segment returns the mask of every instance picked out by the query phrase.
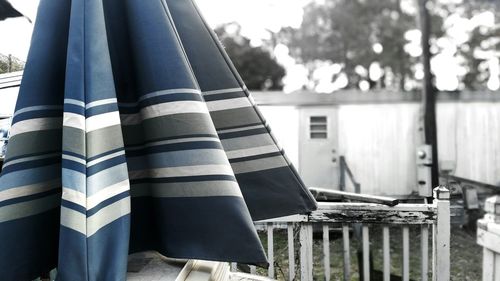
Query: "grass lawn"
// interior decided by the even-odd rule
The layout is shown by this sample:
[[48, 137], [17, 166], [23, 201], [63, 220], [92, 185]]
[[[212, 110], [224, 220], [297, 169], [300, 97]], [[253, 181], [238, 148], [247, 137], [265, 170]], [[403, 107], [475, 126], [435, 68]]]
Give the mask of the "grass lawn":
[[[482, 248], [477, 245], [474, 233], [469, 233], [458, 227], [452, 227], [451, 242], [451, 280], [462, 281], [473, 280], [471, 281], [481, 280]], [[275, 230], [274, 234], [275, 270], [278, 280], [286, 280], [288, 276], [288, 251], [286, 230]], [[331, 280], [343, 280], [343, 264], [341, 232], [333, 227], [330, 234], [330, 240]], [[402, 268], [401, 264], [402, 254], [402, 232], [400, 227], [390, 228], [391, 262], [391, 272], [393, 276], [390, 280], [400, 280]], [[420, 226], [410, 227], [410, 279], [415, 280], [420, 280], [420, 238]], [[382, 228], [378, 226], [370, 226], [370, 243], [374, 270], [382, 272]], [[324, 280], [323, 249], [322, 234], [318, 232], [315, 236], [314, 243], [314, 280]], [[358, 262], [356, 253], [359, 243], [351, 235], [351, 280], [359, 280], [358, 267]], [[260, 236], [266, 250], [267, 248], [267, 234], [261, 231]], [[295, 257], [297, 266], [299, 256], [298, 245], [295, 245]], [[374, 271], [371, 280], [381, 280]], [[258, 269], [259, 274], [266, 275], [268, 270]], [[429, 246], [432, 245], [430, 230], [429, 237]], [[431, 253], [429, 253], [429, 266], [431, 267]], [[296, 265], [296, 275], [299, 275], [299, 270]], [[429, 273], [429, 281], [432, 278]], [[298, 236], [298, 231], [294, 234]]]

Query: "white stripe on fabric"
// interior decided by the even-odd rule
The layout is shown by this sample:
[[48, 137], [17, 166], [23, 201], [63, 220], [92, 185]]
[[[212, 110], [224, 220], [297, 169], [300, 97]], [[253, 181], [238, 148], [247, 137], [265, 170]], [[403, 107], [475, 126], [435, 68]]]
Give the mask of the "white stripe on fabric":
[[151, 169], [136, 171], [129, 171], [130, 179], [149, 178], [175, 177], [192, 176], [217, 175], [234, 175], [230, 165], [194, 165], [192, 166], [186, 166], [163, 168], [155, 169]]
[[278, 147], [275, 145], [269, 145], [265, 146], [255, 147], [245, 149], [241, 149], [229, 151], [226, 151], [226, 156], [230, 159], [253, 156], [263, 154], [277, 152], [279, 152]]
[[17, 187], [8, 189], [0, 192], [0, 202], [12, 199], [31, 195], [41, 193], [52, 190], [56, 188], [60, 188], [61, 184], [61, 179], [56, 179], [58, 180], [53, 180], [45, 182], [38, 183], [22, 186]]
[[148, 196], [159, 198], [186, 197], [205, 197], [228, 196], [242, 197], [240, 189], [237, 183], [233, 181], [204, 181], [193, 184], [193, 182], [176, 182], [168, 183], [146, 184], [133, 184], [131, 187], [131, 197], [141, 197]]
[[219, 142], [219, 138], [215, 137], [193, 137], [191, 138], [185, 138], [169, 140], [154, 142], [143, 145], [133, 146], [128, 146], [127, 145], [126, 150], [138, 150], [143, 149], [147, 147], [157, 146], [162, 145], [169, 144], [184, 143], [189, 142], [206, 141], [210, 141]]
[[47, 117], [45, 118], [38, 118], [20, 121], [12, 125], [11, 130], [11, 136], [14, 136], [18, 134], [35, 131], [40, 131], [61, 128], [61, 117]]
[[85, 107], [85, 103], [82, 101], [81, 101], [74, 99], [64, 99], [64, 103], [66, 104], [70, 104], [82, 107]]
[[130, 189], [130, 185], [128, 180], [124, 180], [124, 181], [114, 184], [103, 189], [99, 191], [91, 196], [87, 198], [87, 209], [89, 210], [93, 208], [102, 202], [114, 196], [129, 190]]
[[85, 208], [86, 208], [86, 195], [83, 193], [73, 189], [65, 187], [63, 187], [62, 198], [63, 199], [79, 205]]
[[51, 154], [46, 154], [37, 156], [33, 156], [20, 158], [6, 162], [3, 166], [3, 168], [5, 168], [11, 165], [26, 162], [37, 160], [54, 157], [54, 156], [58, 156], [61, 154], [59, 153], [49, 153]]
[[86, 165], [86, 161], [85, 160], [74, 156], [63, 154], [62, 156], [62, 160], [63, 159], [79, 163], [83, 165]]
[[86, 215], [74, 210], [70, 209], [66, 207], [61, 207], [61, 218], [60, 223], [64, 226], [80, 233], [84, 235], [86, 235]]
[[90, 108], [102, 105], [117, 103], [117, 99], [115, 98], [110, 98], [108, 99], [104, 99], [91, 102], [85, 105], [85, 109], [90, 109]]
[[56, 109], [62, 109], [63, 107], [59, 105], [40, 105], [38, 106], [32, 106], [23, 108], [16, 111], [13, 116], [14, 117], [20, 114], [33, 111], [49, 110]]
[[206, 102], [207, 104], [208, 109], [213, 112], [214, 111], [219, 111], [223, 110], [240, 108], [249, 107], [253, 106], [247, 97], [241, 97], [239, 98], [225, 99]]
[[91, 236], [98, 232], [100, 229], [118, 219], [130, 213], [130, 197], [127, 197], [107, 206], [100, 210], [96, 213], [88, 218], [87, 223], [87, 237]]
[[153, 105], [145, 108], [141, 109], [140, 113], [132, 114], [123, 114], [120, 116], [123, 124], [126, 125], [133, 125], [140, 124], [143, 120], [157, 117], [171, 115], [175, 114], [190, 113], [198, 113], [209, 114], [208, 110], [204, 102], [196, 101], [178, 101], [176, 102], [171, 102]]
[[237, 92], [246, 90], [246, 87], [241, 88], [239, 87], [237, 88], [232, 88], [222, 89], [207, 91], [202, 91], [203, 95], [211, 95], [227, 93]]
[[196, 89], [180, 88], [178, 89], [171, 89], [153, 92], [139, 97], [138, 102], [122, 103], [117, 104], [122, 107], [136, 107], [139, 103], [139, 101], [142, 101], [151, 98], [166, 95], [172, 94], [187, 93], [201, 94], [201, 91]]
[[126, 154], [125, 153], [125, 151], [120, 151], [113, 153], [96, 159], [91, 161], [86, 164], [88, 168], [89, 167], [90, 167], [97, 164], [107, 160], [118, 156]]
[[238, 174], [266, 170], [276, 168], [288, 166], [287, 162], [286, 162], [282, 156], [277, 156], [273, 157], [252, 160], [232, 163], [232, 165], [235, 174]]
[[120, 125], [120, 117], [118, 111], [113, 111], [115, 112], [110, 112], [93, 116], [86, 119], [86, 132], [89, 132], [116, 125]]
[[251, 125], [253, 126], [241, 127], [242, 128], [228, 129], [218, 130], [216, 131], [220, 134], [226, 133], [237, 132], [249, 130], [256, 129], [265, 128], [265, 126], [263, 125]]
[[76, 128], [81, 130], [85, 130], [85, 117], [82, 115], [74, 113], [68, 112], [64, 112], [63, 117], [63, 126]]

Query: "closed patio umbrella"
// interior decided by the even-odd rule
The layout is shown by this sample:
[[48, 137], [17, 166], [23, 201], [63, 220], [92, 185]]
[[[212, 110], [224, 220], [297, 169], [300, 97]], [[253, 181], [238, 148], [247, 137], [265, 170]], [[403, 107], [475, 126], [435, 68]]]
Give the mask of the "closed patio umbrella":
[[267, 261], [251, 220], [308, 212], [316, 208], [315, 202], [278, 146], [223, 49], [202, 19], [193, 3], [188, 0], [72, 0], [41, 0], [36, 25], [12, 124], [10, 141], [0, 181], [0, 280], [30, 280], [53, 268], [58, 267], [58, 280], [125, 280], [127, 254], [153, 249], [168, 257], [229, 261], [265, 265]]

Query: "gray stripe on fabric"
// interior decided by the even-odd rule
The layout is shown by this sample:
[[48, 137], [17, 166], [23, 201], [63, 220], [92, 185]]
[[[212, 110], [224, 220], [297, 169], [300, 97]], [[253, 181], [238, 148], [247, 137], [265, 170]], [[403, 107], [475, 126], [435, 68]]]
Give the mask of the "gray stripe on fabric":
[[131, 186], [131, 196], [134, 197], [145, 197], [144, 196], [160, 198], [185, 197], [203, 197], [226, 196], [230, 196], [243, 197], [237, 183], [232, 181], [206, 181], [204, 182], [189, 182], [169, 183], [147, 184], [137, 184]]
[[81, 101], [74, 99], [64, 99], [64, 103], [66, 104], [70, 104], [82, 107], [85, 107], [85, 103], [82, 101]]
[[202, 94], [205, 95], [211, 95], [227, 93], [238, 92], [243, 91], [247, 88], [246, 87], [244, 88], [232, 88], [222, 89], [207, 91], [203, 91]]
[[14, 220], [42, 213], [55, 208], [59, 207], [61, 195], [58, 193], [46, 197], [5, 206], [0, 208], [0, 223]]
[[121, 128], [120, 124], [100, 129], [87, 133], [87, 157], [90, 158], [103, 153], [116, 149], [123, 147], [123, 141]]
[[79, 129], [72, 127], [64, 127], [63, 130], [63, 135], [64, 141], [62, 145], [64, 151], [75, 153], [75, 154], [84, 156], [85, 154], [85, 132]]
[[265, 128], [265, 126], [263, 125], [250, 125], [252, 126], [247, 126], [239, 128], [232, 129], [228, 129], [218, 130], [217, 132], [220, 134], [226, 133], [237, 132], [249, 130], [256, 129]]
[[148, 168], [161, 168], [165, 167], [188, 166], [211, 164], [228, 164], [227, 158], [223, 149], [191, 149], [189, 150], [173, 151], [150, 154], [133, 157], [129, 157], [127, 162], [129, 171], [136, 170], [142, 170], [144, 167], [144, 163], [148, 163]]
[[84, 235], [86, 235], [86, 215], [74, 210], [65, 207], [61, 207], [61, 218], [60, 223], [64, 226], [80, 233]]
[[269, 153], [278, 152], [280, 151], [277, 146], [273, 144], [273, 145], [262, 146], [235, 150], [230, 151], [226, 151], [226, 156], [230, 159], [253, 156], [258, 155]]
[[226, 139], [222, 139], [221, 142], [226, 152], [227, 151], [231, 151], [250, 148], [265, 146], [271, 145], [275, 145], [273, 140], [268, 133], [263, 134], [253, 135], [248, 136]]
[[135, 171], [130, 171], [129, 174], [130, 179], [157, 178], [179, 177], [188, 176], [218, 175], [233, 175], [233, 173], [230, 164], [223, 164], [221, 165], [199, 165], [187, 166], [175, 167], [152, 169], [141, 170]]
[[178, 137], [186, 135], [217, 135], [209, 115], [196, 113], [188, 113], [184, 114], [179, 114], [144, 120], [141, 125], [123, 126], [123, 131], [125, 142], [127, 146], [140, 144], [144, 142], [174, 137]]
[[44, 192], [52, 190], [61, 187], [61, 179], [56, 179], [58, 180], [53, 180], [27, 185], [17, 187], [8, 189], [0, 192], [0, 202], [16, 198], [27, 196]]
[[7, 160], [12, 157], [19, 157], [25, 155], [41, 154], [48, 152], [59, 151], [61, 147], [62, 135], [62, 130], [58, 129], [57, 130], [35, 131], [14, 136], [12, 136], [9, 142], [7, 152]]
[[247, 107], [245, 108], [232, 109], [217, 111], [211, 111], [210, 113], [213, 121], [217, 129], [222, 129], [230, 127], [236, 127], [248, 125], [250, 124], [261, 123], [262, 121], [256, 113], [255, 109], [252, 107]]
[[[201, 94], [200, 90], [194, 89], [184, 88], [181, 88], [177, 89], [170, 89], [152, 92], [147, 94], [140, 97], [139, 97], [138, 101], [142, 101], [151, 98], [165, 95], [174, 94], [188, 93]], [[138, 102], [131, 102], [129, 103], [119, 103], [119, 106], [124, 107], [135, 107], [140, 103]]]
[[127, 164], [123, 163], [101, 171], [87, 178], [87, 198], [93, 195], [107, 187], [118, 183], [128, 179]]
[[259, 171], [288, 166], [287, 162], [286, 162], [282, 156], [275, 156], [273, 157], [265, 158], [246, 161], [240, 162], [231, 163], [235, 174], [239, 174]]
[[38, 106], [32, 106], [23, 108], [16, 111], [13, 116], [14, 117], [20, 114], [28, 112], [37, 111], [48, 110], [61, 109], [64, 107], [60, 105], [40, 105]]
[[104, 99], [91, 102], [85, 105], [85, 109], [90, 109], [90, 108], [102, 105], [111, 104], [117, 103], [117, 99], [115, 98], [107, 98], [109, 99]]
[[87, 219], [87, 237], [91, 236], [98, 232], [100, 229], [118, 219], [130, 213], [130, 197], [126, 197], [118, 201], [103, 208], [93, 215]]
[[3, 169], [11, 165], [16, 164], [32, 161], [44, 159], [49, 158], [56, 157], [61, 155], [61, 153], [51, 153], [47, 154], [36, 156], [25, 157], [13, 160], [7, 162], [3, 165]]

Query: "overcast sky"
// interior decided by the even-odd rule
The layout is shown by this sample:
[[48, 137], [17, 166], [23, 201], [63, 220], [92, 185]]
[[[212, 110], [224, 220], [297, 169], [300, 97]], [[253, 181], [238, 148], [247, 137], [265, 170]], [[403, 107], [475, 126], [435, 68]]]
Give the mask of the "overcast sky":
[[[226, 22], [238, 22], [243, 26], [242, 31], [244, 35], [253, 40], [253, 44], [258, 45], [260, 39], [265, 39], [268, 34], [267, 29], [275, 32], [284, 26], [299, 27], [302, 19], [302, 7], [310, 0], [254, 0], [250, 1], [246, 0], [195, 0], [207, 20], [213, 27]], [[33, 25], [23, 18], [15, 18], [0, 22], [0, 53], [7, 55], [11, 54], [23, 60], [26, 58], [29, 47], [30, 39]], [[36, 11], [40, 0], [10, 0], [14, 7], [33, 20], [36, 18]]]

